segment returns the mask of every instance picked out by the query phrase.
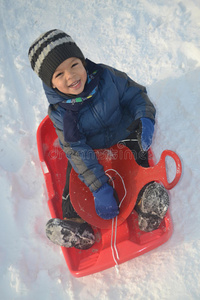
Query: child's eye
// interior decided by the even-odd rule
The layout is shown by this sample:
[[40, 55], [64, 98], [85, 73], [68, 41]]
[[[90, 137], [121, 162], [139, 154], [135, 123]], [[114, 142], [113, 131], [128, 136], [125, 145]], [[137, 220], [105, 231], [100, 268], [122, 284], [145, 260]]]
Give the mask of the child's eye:
[[62, 72], [61, 72], [57, 74], [56, 73], [56, 78], [57, 78], [62, 75]]
[[74, 63], [72, 66], [72, 68], [78, 65], [78, 63]]

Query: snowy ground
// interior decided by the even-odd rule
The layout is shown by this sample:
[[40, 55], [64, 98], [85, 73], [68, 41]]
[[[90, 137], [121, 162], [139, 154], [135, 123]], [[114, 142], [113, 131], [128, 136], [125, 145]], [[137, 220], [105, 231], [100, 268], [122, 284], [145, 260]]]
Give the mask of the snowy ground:
[[[200, 212], [199, 208], [200, 180], [200, 134], [200, 106], [199, 102], [200, 88], [200, 0], [143, 0], [139, 1], [105, 0], [101, 1], [65, 0], [35, 0], [31, 1], [19, 0], [0, 0], [0, 36], [1, 40], [0, 53], [0, 120], [1, 128], [0, 151], [0, 177], [1, 199], [0, 219], [2, 223], [0, 253], [0, 288], [2, 300], [21, 299], [35, 300], [64, 299], [168, 299], [173, 300], [200, 299]], [[78, 279], [72, 277], [68, 270], [60, 249], [52, 244], [46, 239], [44, 229], [46, 221], [50, 218], [46, 202], [47, 196], [37, 153], [36, 136], [37, 127], [47, 112], [47, 102], [42, 90], [40, 81], [30, 68], [27, 56], [28, 49], [33, 40], [41, 33], [54, 28], [62, 29], [72, 36], [88, 58], [111, 65], [126, 72], [136, 81], [146, 86], [150, 96], [157, 109], [157, 124], [153, 146], [157, 161], [164, 149], [174, 150], [181, 158], [183, 165], [183, 175], [178, 185], [170, 192], [171, 200], [171, 210], [174, 226], [174, 233], [167, 243], [151, 252], [121, 265], [119, 274], [112, 268], [97, 274]]]

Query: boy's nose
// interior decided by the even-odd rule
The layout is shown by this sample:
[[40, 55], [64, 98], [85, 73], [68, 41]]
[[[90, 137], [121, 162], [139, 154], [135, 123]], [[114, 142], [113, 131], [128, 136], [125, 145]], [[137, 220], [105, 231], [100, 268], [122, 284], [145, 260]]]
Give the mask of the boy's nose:
[[66, 71], [65, 74], [65, 78], [67, 81], [71, 79], [73, 77], [73, 73], [69, 71]]

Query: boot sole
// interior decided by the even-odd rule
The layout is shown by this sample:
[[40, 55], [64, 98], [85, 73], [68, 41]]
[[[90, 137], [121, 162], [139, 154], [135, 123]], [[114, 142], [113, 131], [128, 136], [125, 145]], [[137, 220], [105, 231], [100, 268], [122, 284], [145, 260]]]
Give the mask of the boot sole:
[[49, 239], [50, 240], [55, 244], [65, 247], [69, 248], [73, 247], [84, 250], [89, 249], [95, 242], [95, 238], [93, 230], [91, 226], [87, 223], [80, 223], [72, 221], [67, 220], [63, 220], [55, 218], [56, 219], [51, 219], [47, 222], [46, 227], [46, 234]]
[[164, 187], [160, 184], [156, 182], [152, 182], [146, 186], [143, 192], [140, 200], [136, 207], [136, 211], [138, 212], [138, 222], [140, 230], [145, 231], [147, 232], [152, 231], [158, 228], [168, 209], [169, 205], [169, 197], [167, 192]]

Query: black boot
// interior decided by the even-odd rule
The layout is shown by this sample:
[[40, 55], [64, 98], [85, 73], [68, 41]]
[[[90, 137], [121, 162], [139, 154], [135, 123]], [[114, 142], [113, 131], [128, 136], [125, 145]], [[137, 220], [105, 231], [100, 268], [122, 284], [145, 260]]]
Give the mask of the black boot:
[[56, 219], [51, 219], [47, 222], [46, 227], [46, 234], [49, 239], [55, 244], [68, 248], [73, 247], [84, 250], [89, 249], [95, 242], [95, 236], [92, 227], [81, 219], [65, 219], [63, 220], [55, 218]]
[[49, 239], [55, 244], [68, 248], [73, 247], [84, 250], [90, 248], [95, 242], [95, 236], [92, 227], [81, 218], [76, 212], [73, 207], [71, 203], [69, 193], [67, 196], [63, 195], [62, 201], [63, 220], [57, 218], [49, 220], [46, 225], [46, 234]]
[[138, 213], [138, 221], [139, 227], [141, 231], [149, 232], [154, 230], [158, 228], [166, 213], [168, 209], [169, 205], [169, 197], [167, 192], [164, 187], [160, 184], [156, 182], [152, 182], [148, 184], [141, 190], [141, 191], [138, 196], [137, 205], [136, 203], [135, 209]]
[[82, 219], [80, 217], [76, 212], [73, 207], [70, 200], [69, 189], [69, 185], [70, 175], [72, 167], [68, 160], [68, 165], [66, 175], [66, 183], [63, 192], [62, 200], [62, 204], [63, 220], [55, 218], [48, 221], [46, 225], [46, 234], [49, 239], [54, 243], [61, 246], [71, 248], [69, 247], [74, 247], [78, 249], [84, 249], [82, 250], [89, 249], [95, 242], [95, 236], [92, 227]]

